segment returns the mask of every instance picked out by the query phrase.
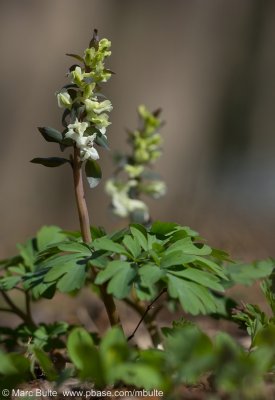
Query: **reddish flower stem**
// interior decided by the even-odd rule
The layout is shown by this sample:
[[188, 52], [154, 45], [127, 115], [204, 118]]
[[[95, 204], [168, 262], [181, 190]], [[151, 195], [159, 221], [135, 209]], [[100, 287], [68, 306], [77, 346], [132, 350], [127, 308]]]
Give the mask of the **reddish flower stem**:
[[[80, 158], [80, 153], [79, 149], [75, 145], [74, 150], [74, 156], [72, 162], [74, 182], [74, 187], [78, 213], [82, 238], [85, 243], [91, 243], [92, 239], [91, 236], [89, 216], [88, 210], [85, 198], [85, 194], [84, 190], [82, 174], [82, 162]], [[106, 285], [101, 285], [100, 287], [101, 297], [106, 309], [111, 326], [117, 325], [121, 326], [120, 318], [113, 298], [107, 291]], [[93, 272], [94, 278], [97, 274], [96, 268], [93, 268]]]

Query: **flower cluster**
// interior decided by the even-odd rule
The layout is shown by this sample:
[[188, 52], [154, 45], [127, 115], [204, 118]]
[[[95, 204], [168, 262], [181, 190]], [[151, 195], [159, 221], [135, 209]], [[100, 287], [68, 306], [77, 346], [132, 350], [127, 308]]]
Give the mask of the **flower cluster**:
[[78, 65], [71, 66], [69, 74], [70, 84], [63, 87], [57, 95], [58, 106], [65, 109], [63, 117], [70, 116], [70, 124], [65, 124], [66, 128], [63, 137], [80, 149], [80, 156], [82, 161], [90, 159], [96, 161], [99, 157], [98, 151], [95, 149], [94, 144], [102, 145], [107, 143], [106, 128], [110, 125], [108, 113], [114, 108], [109, 100], [102, 100], [102, 96], [99, 92], [100, 88], [98, 84], [106, 82], [111, 76], [112, 72], [105, 68], [105, 58], [111, 56], [111, 42], [106, 39], [99, 40], [96, 31], [89, 47], [85, 51], [83, 57], [72, 54], [68, 54], [81, 62], [82, 66]]
[[[138, 109], [140, 128], [129, 132], [129, 143], [132, 148], [132, 154], [128, 155], [120, 155], [117, 159], [118, 168], [116, 170], [116, 174], [114, 178], [108, 180], [106, 184], [106, 193], [112, 197], [112, 207], [114, 214], [123, 217], [129, 217], [133, 221], [146, 223], [149, 219], [149, 210], [145, 203], [139, 199], [141, 194], [146, 194], [156, 199], [162, 197], [166, 192], [166, 185], [160, 178], [149, 169], [161, 155], [161, 151], [160, 146], [163, 140], [157, 130], [163, 125], [158, 117], [159, 111], [152, 113], [142, 104]], [[124, 175], [124, 180], [121, 176]]]
[[130, 141], [132, 144], [134, 152], [133, 156], [135, 164], [144, 165], [156, 161], [161, 155], [160, 146], [162, 143], [162, 139], [160, 135], [157, 131], [161, 125], [161, 122], [158, 117], [159, 109], [154, 113], [149, 112], [144, 105], [140, 105], [138, 109], [138, 113], [140, 118], [141, 125], [142, 125], [141, 129], [138, 129], [131, 133], [130, 134]]
[[136, 212], [140, 212], [143, 216], [143, 220], [149, 220], [149, 215], [148, 208], [144, 202], [140, 200], [136, 199], [130, 199], [129, 194], [130, 189], [136, 187], [138, 183], [134, 180], [131, 180], [123, 184], [117, 181], [111, 179], [107, 181], [105, 189], [107, 193], [112, 197], [112, 201], [113, 211], [115, 215], [122, 217], [127, 217], [131, 214]]

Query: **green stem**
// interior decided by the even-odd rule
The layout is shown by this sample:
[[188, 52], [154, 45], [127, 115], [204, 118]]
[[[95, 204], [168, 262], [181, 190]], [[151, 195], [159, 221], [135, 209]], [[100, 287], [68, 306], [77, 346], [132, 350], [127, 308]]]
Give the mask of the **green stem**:
[[[82, 162], [80, 158], [80, 154], [79, 150], [75, 145], [74, 149], [73, 166], [74, 187], [80, 226], [82, 238], [85, 243], [89, 243], [92, 241], [90, 229], [90, 224], [88, 210], [85, 198], [82, 173]], [[100, 287], [101, 297], [106, 309], [111, 326], [117, 325], [121, 326], [121, 322], [113, 297], [107, 293], [106, 285], [101, 285]], [[97, 272], [93, 267], [93, 273], [95, 277], [97, 274]]]
[[161, 307], [158, 307], [155, 312], [151, 315], [148, 314], [152, 308], [154, 303], [167, 291], [165, 287], [147, 307], [140, 302], [136, 301], [132, 301], [129, 299], [125, 300], [127, 304], [131, 307], [139, 314], [141, 318], [138, 323], [132, 334], [128, 337], [128, 341], [132, 339], [137, 331], [142, 322], [143, 322], [151, 338], [153, 344], [156, 348], [162, 341], [161, 336], [158, 329], [157, 323], [155, 319], [157, 314], [161, 309]]
[[4, 312], [13, 313], [15, 312], [11, 309], [5, 308], [0, 308], [0, 312]]
[[1, 290], [1, 293], [5, 301], [10, 307], [10, 309], [4, 309], [6, 308], [0, 309], [0, 311], [6, 312], [10, 312], [15, 314], [20, 318], [27, 324], [33, 326], [35, 326], [35, 324], [30, 314], [29, 315], [24, 313], [20, 308], [18, 308], [10, 298], [6, 292]]
[[26, 309], [26, 313], [28, 320], [32, 323], [30, 324], [35, 325], [34, 321], [33, 320], [31, 309], [31, 298], [28, 292], [25, 292], [25, 299]]

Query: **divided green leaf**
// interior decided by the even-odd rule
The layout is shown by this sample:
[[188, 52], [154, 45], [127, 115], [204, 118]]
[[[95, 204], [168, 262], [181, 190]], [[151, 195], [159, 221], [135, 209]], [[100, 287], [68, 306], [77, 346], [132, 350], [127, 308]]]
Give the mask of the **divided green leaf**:
[[70, 334], [68, 338], [68, 348], [69, 356], [71, 360], [79, 371], [79, 376], [83, 379], [89, 379], [93, 381], [97, 387], [102, 387], [105, 383], [103, 370], [100, 358], [98, 351], [93, 342], [92, 338], [86, 330], [82, 328], [75, 328]]
[[96, 278], [95, 283], [100, 285], [109, 280], [108, 287], [108, 293], [113, 294], [116, 298], [121, 299], [125, 298], [129, 293], [131, 289], [134, 279], [137, 275], [137, 271], [131, 263], [124, 261], [111, 261], [103, 271], [100, 271]]

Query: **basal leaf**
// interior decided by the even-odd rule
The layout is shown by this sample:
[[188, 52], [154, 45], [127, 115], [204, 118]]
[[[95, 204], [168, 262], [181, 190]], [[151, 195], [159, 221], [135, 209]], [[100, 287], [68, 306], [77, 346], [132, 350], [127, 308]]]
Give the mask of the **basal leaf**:
[[116, 261], [111, 261], [104, 270], [99, 272], [95, 280], [95, 283], [100, 285], [104, 283], [109, 280], [116, 274], [119, 272], [124, 270], [130, 268], [130, 263], [125, 261], [115, 260]]
[[125, 235], [123, 241], [123, 243], [127, 249], [128, 249], [135, 259], [139, 256], [141, 252], [141, 248], [139, 242], [131, 237], [130, 235]]
[[212, 252], [211, 255], [215, 258], [216, 258], [221, 261], [226, 261], [234, 263], [233, 262], [229, 257], [229, 254], [226, 252], [222, 250], [214, 248], [212, 248]]
[[156, 283], [160, 281], [165, 276], [165, 272], [155, 265], [153, 264], [144, 265], [138, 269], [138, 274], [140, 279], [135, 279], [135, 286], [136, 294], [139, 299], [143, 301], [148, 301], [157, 295], [157, 291], [158, 291]]
[[32, 270], [34, 265], [36, 253], [37, 253], [37, 247], [35, 239], [30, 239], [24, 244], [17, 244], [17, 247], [19, 251], [20, 256], [22, 257], [25, 265], [31, 270]]
[[176, 276], [193, 281], [213, 290], [224, 292], [224, 288], [223, 287], [219, 282], [219, 278], [207, 272], [203, 271], [191, 267], [178, 271], [170, 271], [168, 272]]
[[55, 294], [56, 290], [56, 284], [54, 283], [44, 283], [43, 281], [41, 282], [32, 288], [31, 292], [34, 298], [37, 299], [42, 298], [40, 297], [47, 299], [52, 299]]
[[164, 222], [157, 221], [155, 222], [154, 222], [151, 228], [151, 232], [158, 235], [164, 235], [173, 231], [178, 227], [178, 224], [174, 223]]
[[211, 254], [212, 249], [208, 246], [203, 244], [199, 246], [194, 244], [191, 239], [192, 238], [188, 237], [177, 241], [171, 245], [169, 247], [166, 251], [167, 254], [173, 251], [178, 250], [179, 250], [186, 254], [195, 255], [207, 255]]
[[148, 391], [157, 388], [163, 388], [163, 377], [159, 369], [155, 368], [144, 363], [125, 363], [118, 366], [114, 372], [116, 380], [121, 380], [129, 385], [133, 385], [136, 387], [141, 387]]
[[6, 259], [0, 260], [0, 269], [6, 269], [10, 267], [11, 266], [16, 266], [21, 263], [23, 261], [21, 256], [19, 255]]
[[67, 293], [77, 290], [81, 289], [84, 286], [86, 277], [86, 266], [84, 265], [74, 265], [70, 270], [70, 271], [65, 274], [58, 282], [57, 284], [57, 288], [62, 292]]
[[146, 229], [141, 225], [137, 224], [133, 224], [130, 226], [130, 230], [132, 234], [135, 239], [139, 244], [142, 248], [144, 251], [148, 250], [147, 234]]
[[70, 334], [68, 338], [68, 344], [67, 342], [69, 356], [71, 360], [79, 371], [79, 374], [82, 379], [89, 379], [93, 381], [97, 386], [104, 386], [105, 382], [104, 377], [104, 373], [98, 351], [93, 342], [92, 338], [86, 330], [82, 328], [75, 328]]
[[[1, 391], [5, 389], [5, 390], [9, 389], [12, 390], [21, 382], [28, 379], [29, 375], [30, 367], [30, 362], [25, 356], [16, 353], [12, 353], [6, 354], [0, 351], [0, 387]], [[8, 392], [3, 391], [3, 394]], [[9, 395], [5, 398], [11, 397]]]
[[46, 274], [49, 270], [49, 268], [48, 267], [37, 271], [25, 274], [23, 278], [23, 286], [25, 290], [30, 290], [34, 298], [37, 299], [41, 297], [51, 299], [55, 293], [56, 283], [57, 282], [44, 283], [43, 281]]
[[25, 273], [25, 269], [24, 267], [21, 263], [17, 266], [11, 266], [7, 268], [9, 272], [10, 272], [17, 275], [24, 275]]
[[18, 283], [21, 282], [22, 278], [21, 276], [8, 276], [0, 278], [0, 289], [4, 291], [10, 290], [17, 286]]
[[217, 311], [217, 305], [216, 307], [215, 299], [210, 290], [205, 287], [193, 282], [186, 282], [190, 290], [200, 301], [203, 306], [202, 311], [203, 314], [209, 313], [213, 313]]
[[130, 349], [127, 343], [125, 336], [122, 331], [119, 327], [113, 327], [105, 334], [101, 341], [99, 351], [104, 368], [107, 380], [112, 383], [115, 381], [116, 377], [115, 371], [118, 366], [125, 363], [129, 357], [130, 353]]
[[150, 287], [160, 280], [164, 275], [164, 273], [160, 268], [153, 264], [147, 264], [139, 268], [138, 273], [141, 279], [142, 284], [145, 286]]
[[101, 269], [104, 269], [110, 261], [110, 260], [104, 251], [98, 250], [100, 251], [94, 251], [88, 262], [89, 265], [94, 266]]
[[200, 312], [204, 312], [205, 310], [199, 299], [194, 295], [184, 280], [180, 280], [172, 275], [169, 275], [168, 286], [168, 293], [172, 298], [179, 299], [182, 307], [186, 312], [195, 315], [199, 314]]
[[37, 246], [39, 251], [43, 250], [49, 246], [62, 241], [66, 239], [66, 236], [58, 226], [43, 226], [38, 232], [36, 237], [37, 239]]
[[170, 330], [170, 334], [166, 337], [164, 345], [165, 349], [165, 354], [167, 354], [167, 369], [175, 372], [175, 378], [176, 382], [187, 382], [191, 384], [198, 382], [201, 378], [203, 376], [213, 369], [213, 365], [215, 361], [214, 351], [212, 342], [207, 335], [200, 331], [198, 327], [193, 325], [193, 326], [189, 324], [184, 326], [177, 326]]
[[121, 240], [124, 236], [127, 232], [128, 234], [128, 228], [123, 228], [108, 235], [109, 239], [110, 239], [115, 242]]
[[168, 268], [172, 266], [186, 264], [195, 261], [196, 257], [193, 255], [189, 255], [184, 253], [180, 250], [176, 251], [170, 252], [169, 253], [165, 252], [165, 253], [161, 260], [161, 265], [160, 263], [161, 268]]
[[124, 298], [128, 295], [130, 290], [132, 286], [133, 281], [137, 273], [135, 268], [129, 262], [116, 260], [117, 261], [111, 261], [104, 270], [99, 272], [96, 278], [95, 283], [99, 285], [107, 281], [110, 281], [108, 285], [108, 293], [112, 293], [116, 297], [120, 299]]
[[184, 280], [185, 279], [178, 278], [170, 274], [167, 274], [168, 280], [168, 293], [174, 298], [178, 298], [184, 310], [194, 315], [196, 315], [200, 313], [205, 314], [209, 312], [216, 312], [216, 307], [214, 299], [209, 290], [193, 282], [189, 282]]
[[90, 228], [92, 239], [93, 240], [97, 239], [98, 238], [102, 237], [106, 235], [106, 232], [104, 228], [102, 227], [91, 226]]
[[131, 266], [131, 267], [120, 271], [117, 275], [113, 276], [108, 285], [108, 293], [113, 294], [116, 298], [121, 299], [122, 299], [128, 296], [132, 287], [133, 281], [137, 274], [136, 270]]
[[255, 280], [267, 277], [271, 274], [275, 264], [273, 260], [268, 259], [266, 260], [258, 261], [248, 264], [231, 264], [228, 266], [226, 271], [231, 281], [235, 283], [246, 285], [251, 285]]
[[108, 238], [104, 237], [96, 239], [95, 239], [93, 243], [93, 246], [95, 250], [104, 250], [109, 251], [120, 254], [127, 254], [127, 253], [124, 247], [121, 245]]
[[49, 272], [45, 275], [44, 282], [57, 282], [57, 288], [62, 292], [66, 293], [71, 292], [75, 290], [81, 289], [84, 285], [86, 276], [86, 264], [69, 263], [62, 265], [53, 267]]
[[82, 263], [86, 261], [88, 261], [87, 258], [78, 253], [70, 253], [66, 254], [55, 254], [45, 259], [41, 259], [43, 260], [41, 262], [39, 259], [36, 265], [36, 272], [37, 272], [44, 269], [49, 269], [54, 267], [61, 266], [61, 267], [65, 264], [71, 263], [73, 264], [78, 263]]
[[88, 257], [92, 255], [91, 251], [87, 245], [83, 243], [75, 242], [67, 242], [69, 243], [65, 243], [57, 245], [58, 248], [62, 251], [68, 252], [79, 253], [84, 256], [86, 256]]
[[51, 381], [55, 381], [58, 377], [58, 375], [53, 363], [47, 354], [40, 348], [36, 347], [32, 347], [32, 350], [35, 356], [35, 357], [44, 373], [46, 374], [47, 380]]
[[174, 241], [182, 239], [186, 237], [197, 238], [199, 237], [199, 235], [197, 231], [195, 231], [189, 227], [187, 226], [178, 226], [176, 231], [171, 235], [171, 240]]
[[197, 256], [196, 259], [196, 264], [197, 264], [215, 273], [215, 275], [216, 275], [225, 280], [228, 280], [225, 269], [211, 260], [207, 258], [199, 256]]

